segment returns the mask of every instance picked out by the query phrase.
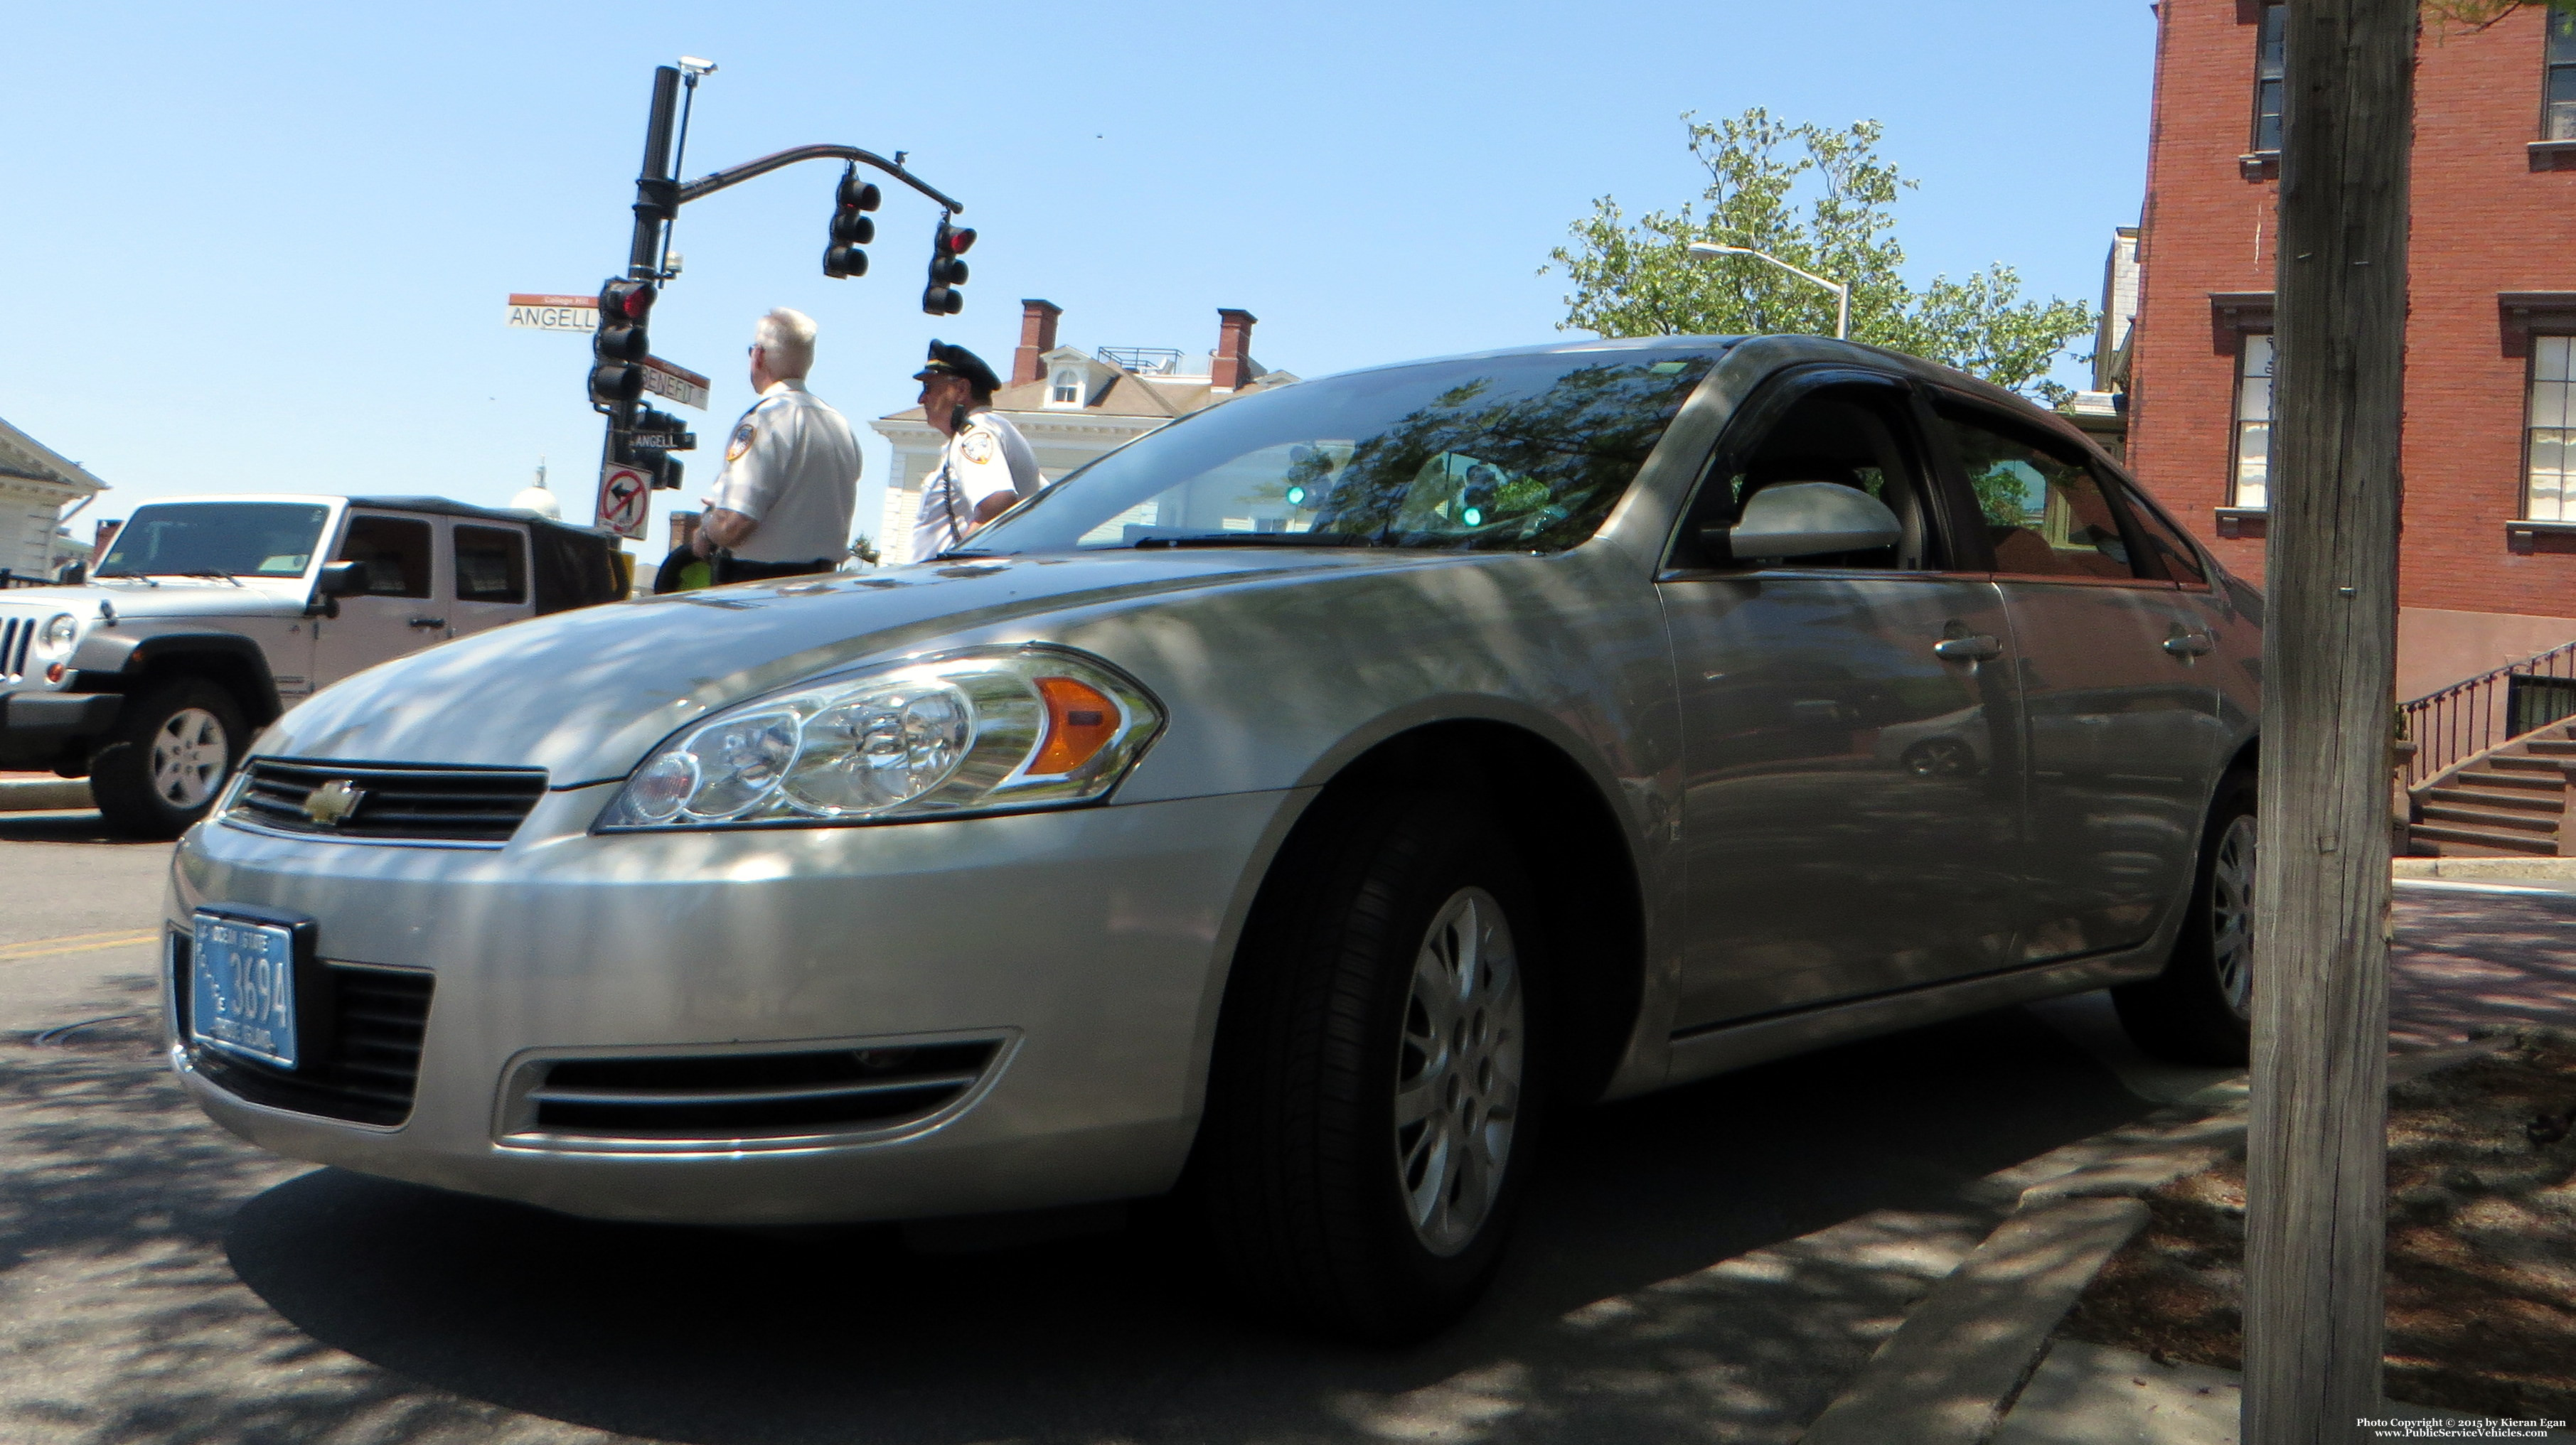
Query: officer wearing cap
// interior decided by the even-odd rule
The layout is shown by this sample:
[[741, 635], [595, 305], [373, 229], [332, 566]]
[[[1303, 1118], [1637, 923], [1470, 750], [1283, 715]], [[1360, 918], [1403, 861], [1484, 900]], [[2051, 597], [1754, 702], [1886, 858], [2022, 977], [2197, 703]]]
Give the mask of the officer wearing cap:
[[913, 378], [922, 383], [920, 401], [927, 422], [948, 438], [937, 467], [923, 488], [911, 555], [918, 562], [956, 548], [977, 527], [1039, 490], [1042, 482], [1032, 447], [1009, 421], [989, 408], [1000, 381], [991, 368], [970, 350], [932, 340], [926, 365]]
[[689, 548], [700, 557], [715, 557], [714, 580], [720, 584], [833, 571], [847, 551], [861, 462], [856, 440], [842, 415], [806, 391], [804, 379], [812, 363], [816, 328], [809, 316], [779, 307], [758, 320], [750, 352], [750, 379], [760, 397], [729, 436], [725, 464]]

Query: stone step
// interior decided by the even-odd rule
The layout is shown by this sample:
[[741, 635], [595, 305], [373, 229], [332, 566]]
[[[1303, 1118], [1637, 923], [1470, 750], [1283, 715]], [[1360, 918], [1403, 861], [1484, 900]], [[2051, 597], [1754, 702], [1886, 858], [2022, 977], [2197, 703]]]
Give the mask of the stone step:
[[2427, 802], [2544, 813], [2556, 816], [2566, 811], [2565, 794], [2531, 790], [2490, 789], [2469, 787], [2442, 786], [2428, 789], [2423, 795]]
[[2518, 755], [2510, 753], [2500, 753], [2489, 757], [2490, 765], [2500, 769], [2564, 775], [2567, 764], [2561, 759], [2551, 756]]
[[[2553, 766], [2545, 773], [2522, 771], [2508, 772], [2485, 769], [2465, 769], [2453, 778], [2454, 785], [2559, 791], [2565, 787], [2565, 774]], [[2490, 764], [2511, 761], [2507, 759], [2490, 759]]]
[[2530, 835], [2444, 825], [2415, 824], [2410, 827], [2410, 835], [2417, 843], [2433, 843], [2442, 854], [2449, 856], [2558, 856], [2554, 837], [2542, 838]]
[[2507, 830], [2554, 837], [2560, 825], [2559, 817], [2552, 815], [2506, 811], [2498, 809], [2435, 804], [2421, 809], [2425, 821], [2459, 825], [2485, 831]]
[[2564, 737], [2535, 737], [2526, 740], [2528, 749], [2532, 754], [2558, 757], [2576, 757], [2576, 739]]

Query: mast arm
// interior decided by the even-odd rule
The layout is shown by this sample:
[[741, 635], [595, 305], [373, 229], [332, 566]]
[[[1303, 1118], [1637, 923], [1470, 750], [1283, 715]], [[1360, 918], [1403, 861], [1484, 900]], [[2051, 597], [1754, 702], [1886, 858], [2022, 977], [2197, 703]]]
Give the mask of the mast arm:
[[678, 188], [677, 199], [682, 204], [804, 160], [837, 159], [859, 162], [881, 171], [932, 199], [952, 213], [963, 212], [964, 206], [894, 163], [861, 148], [831, 144], [814, 144], [791, 148], [707, 174]]

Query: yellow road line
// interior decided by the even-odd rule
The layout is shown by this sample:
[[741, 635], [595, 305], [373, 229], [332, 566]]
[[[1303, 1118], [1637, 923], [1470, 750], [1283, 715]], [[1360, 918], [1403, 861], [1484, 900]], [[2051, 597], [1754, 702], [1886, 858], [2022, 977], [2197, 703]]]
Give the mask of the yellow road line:
[[75, 935], [11, 945], [0, 945], [0, 963], [10, 963], [66, 954], [133, 946], [153, 942], [161, 936], [158, 929], [112, 935], [95, 934]]

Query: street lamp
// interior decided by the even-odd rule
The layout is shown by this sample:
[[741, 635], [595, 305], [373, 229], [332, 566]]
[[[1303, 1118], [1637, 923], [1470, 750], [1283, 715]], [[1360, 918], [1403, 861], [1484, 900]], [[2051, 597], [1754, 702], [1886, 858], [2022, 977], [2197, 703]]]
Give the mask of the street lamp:
[[1835, 335], [1837, 339], [1848, 339], [1849, 283], [1834, 281], [1804, 270], [1774, 256], [1750, 248], [1705, 242], [1691, 242], [1687, 248], [1690, 253], [1698, 255], [1745, 255], [1755, 257], [1833, 291], [1837, 297], [1837, 323]]

